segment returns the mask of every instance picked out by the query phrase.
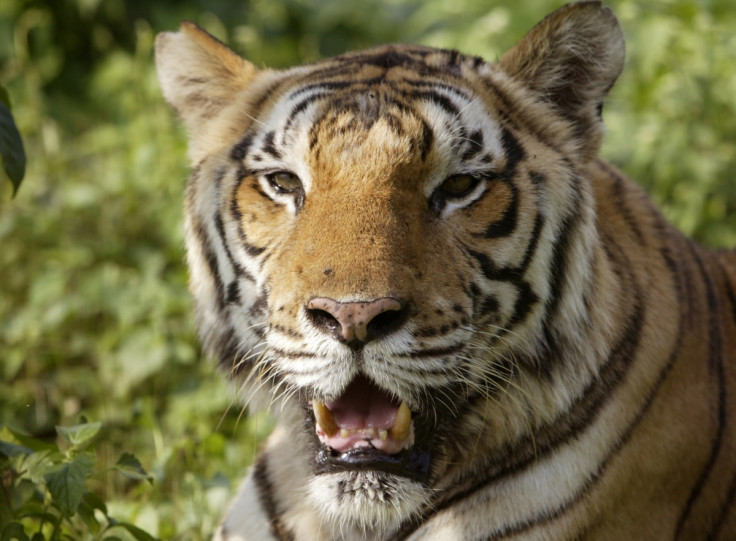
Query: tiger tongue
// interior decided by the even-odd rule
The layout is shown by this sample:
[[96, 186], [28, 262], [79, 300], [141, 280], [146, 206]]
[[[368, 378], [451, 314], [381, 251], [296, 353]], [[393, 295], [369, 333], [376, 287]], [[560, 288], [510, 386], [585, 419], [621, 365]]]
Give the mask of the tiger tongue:
[[321, 442], [332, 449], [341, 452], [362, 447], [368, 447], [390, 454], [394, 454], [413, 445], [414, 439], [413, 425], [411, 421], [411, 412], [405, 403], [398, 403], [384, 392], [364, 378], [359, 378], [352, 382], [343, 395], [335, 401], [324, 404], [315, 400], [313, 406], [316, 422], [316, 432]]
[[338, 400], [326, 403], [327, 408], [332, 412], [335, 423], [340, 429], [358, 429], [368, 427], [379, 429], [389, 429], [393, 424], [400, 404], [390, 397], [384, 392], [364, 378], [357, 378], [349, 386], [345, 392]]

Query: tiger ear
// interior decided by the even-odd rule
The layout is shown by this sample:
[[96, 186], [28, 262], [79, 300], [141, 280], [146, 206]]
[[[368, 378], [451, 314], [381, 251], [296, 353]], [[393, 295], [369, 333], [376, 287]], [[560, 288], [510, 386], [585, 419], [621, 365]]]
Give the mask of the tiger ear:
[[183, 22], [178, 32], [163, 32], [156, 37], [155, 54], [157, 73], [164, 97], [182, 119], [194, 140], [198, 131], [205, 128], [207, 121], [215, 117], [232, 102], [235, 95], [247, 87], [259, 73], [252, 64], [239, 56], [221, 42], [193, 23]]
[[586, 1], [565, 5], [542, 20], [513, 48], [502, 57], [499, 63], [503, 70], [521, 81], [541, 98], [552, 105], [562, 116], [572, 121], [584, 155], [591, 158], [599, 148], [603, 133], [600, 115], [604, 98], [623, 69], [625, 54], [624, 37], [618, 21], [610, 8], [602, 7], [600, 1]]

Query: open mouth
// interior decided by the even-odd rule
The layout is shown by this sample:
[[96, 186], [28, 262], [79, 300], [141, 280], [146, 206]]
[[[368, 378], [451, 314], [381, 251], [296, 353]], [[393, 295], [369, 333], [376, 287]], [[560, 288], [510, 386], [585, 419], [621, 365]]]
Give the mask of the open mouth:
[[420, 480], [425, 479], [429, 468], [429, 452], [421, 437], [423, 429], [405, 402], [399, 402], [366, 378], [358, 376], [337, 400], [325, 403], [313, 399], [312, 405], [315, 421], [315, 433], [321, 445], [317, 455], [318, 473], [360, 469], [367, 470], [378, 470]]

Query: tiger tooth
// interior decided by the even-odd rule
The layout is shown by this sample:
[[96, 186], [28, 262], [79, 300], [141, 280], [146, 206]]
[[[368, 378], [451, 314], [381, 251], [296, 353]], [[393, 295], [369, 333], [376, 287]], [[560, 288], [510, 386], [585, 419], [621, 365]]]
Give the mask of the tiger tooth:
[[350, 435], [350, 430], [343, 428], [341, 429], [340, 430], [340, 437], [344, 439], [348, 438]]
[[409, 431], [411, 420], [411, 412], [405, 402], [402, 402], [397, 412], [393, 426], [389, 429], [389, 433], [394, 440], [401, 441], [406, 437]]
[[316, 421], [328, 437], [334, 436], [338, 432], [338, 427], [335, 422], [332, 412], [321, 402], [317, 400], [313, 400], [313, 409]]
[[378, 432], [378, 436], [380, 440], [385, 441], [387, 440], [388, 435], [388, 431], [385, 429], [379, 429]]

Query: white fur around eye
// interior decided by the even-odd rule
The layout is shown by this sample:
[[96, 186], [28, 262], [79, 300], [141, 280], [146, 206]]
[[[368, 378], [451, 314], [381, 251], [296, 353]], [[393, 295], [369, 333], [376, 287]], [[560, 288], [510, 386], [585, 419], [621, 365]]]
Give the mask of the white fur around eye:
[[487, 181], [481, 179], [471, 191], [461, 197], [446, 199], [441, 215], [443, 218], [448, 216], [456, 210], [468, 206], [482, 196], [487, 186]]

